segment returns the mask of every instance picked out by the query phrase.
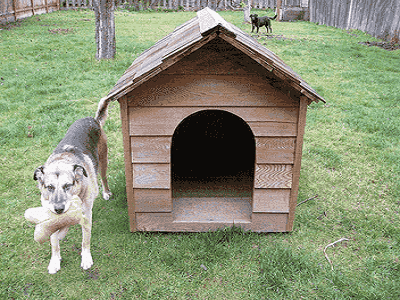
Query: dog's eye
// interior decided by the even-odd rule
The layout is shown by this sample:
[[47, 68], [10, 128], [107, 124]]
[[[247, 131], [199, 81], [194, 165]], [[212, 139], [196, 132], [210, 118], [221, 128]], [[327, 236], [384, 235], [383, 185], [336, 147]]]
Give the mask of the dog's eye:
[[67, 191], [74, 185], [70, 184], [65, 184], [63, 187], [64, 191]]
[[53, 192], [55, 189], [55, 187], [51, 185], [50, 185], [46, 187], [49, 192]]

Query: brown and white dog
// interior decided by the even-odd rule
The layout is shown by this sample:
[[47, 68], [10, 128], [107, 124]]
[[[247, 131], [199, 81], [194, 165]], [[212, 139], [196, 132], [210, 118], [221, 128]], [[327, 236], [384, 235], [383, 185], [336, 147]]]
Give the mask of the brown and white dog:
[[[34, 180], [38, 180], [38, 186], [41, 191], [41, 204], [56, 214], [62, 214], [68, 210], [74, 195], [79, 196], [82, 201], [83, 213], [88, 221], [82, 228], [82, 238], [81, 267], [86, 270], [90, 268], [93, 264], [90, 248], [93, 203], [99, 192], [97, 180], [97, 175], [100, 168], [103, 196], [106, 201], [112, 196], [108, 186], [106, 174], [108, 159], [107, 139], [102, 127], [107, 117], [108, 102], [101, 99], [95, 118], [90, 117], [77, 120], [70, 127], [65, 135], [48, 159], [45, 164], [37, 168], [34, 173]], [[54, 274], [60, 270], [60, 263], [61, 259], [59, 241], [64, 238], [70, 226], [66, 226], [50, 236], [52, 254], [48, 269], [49, 274]]]

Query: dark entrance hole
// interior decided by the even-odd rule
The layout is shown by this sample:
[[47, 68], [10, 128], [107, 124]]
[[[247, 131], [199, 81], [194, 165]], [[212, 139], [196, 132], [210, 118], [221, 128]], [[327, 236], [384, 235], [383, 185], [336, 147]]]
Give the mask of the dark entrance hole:
[[253, 133], [247, 123], [239, 117], [231, 113], [220, 110], [204, 110], [193, 114], [184, 119], [176, 128], [172, 140], [171, 158], [172, 164], [172, 181], [173, 197], [251, 197], [254, 179], [255, 153], [255, 141]]

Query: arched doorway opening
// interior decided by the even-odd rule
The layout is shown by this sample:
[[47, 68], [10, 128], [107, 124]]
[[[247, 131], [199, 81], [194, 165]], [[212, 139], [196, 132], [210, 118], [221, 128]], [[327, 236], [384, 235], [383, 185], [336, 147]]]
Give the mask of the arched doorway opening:
[[[203, 110], [186, 117], [176, 128], [172, 139], [171, 156], [171, 173], [172, 195], [174, 199], [174, 209], [177, 216], [180, 208], [186, 211], [191, 210], [188, 206], [192, 205], [192, 215], [203, 215], [197, 221], [226, 221], [226, 217], [218, 216], [220, 214], [225, 215], [227, 210], [241, 210], [243, 215], [239, 216], [233, 212], [227, 217], [238, 220], [249, 219], [251, 214], [251, 203], [254, 180], [255, 154], [255, 141], [253, 133], [247, 123], [239, 117], [229, 112], [221, 110]], [[218, 207], [225, 206], [224, 211], [217, 213]], [[183, 217], [183, 221], [189, 221]], [[200, 210], [193, 213], [196, 209]]]

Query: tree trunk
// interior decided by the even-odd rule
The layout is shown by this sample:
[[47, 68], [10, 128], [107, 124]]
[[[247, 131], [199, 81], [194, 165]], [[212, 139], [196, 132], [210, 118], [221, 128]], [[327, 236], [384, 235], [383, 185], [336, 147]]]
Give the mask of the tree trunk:
[[250, 16], [251, 4], [251, 0], [243, 0], [242, 4], [243, 2], [245, 5], [243, 6], [244, 16], [244, 22], [250, 22]]
[[276, 11], [277, 17], [276, 21], [279, 22], [281, 21], [282, 17], [282, 0], [277, 0], [277, 6]]
[[96, 59], [110, 59], [114, 58], [116, 50], [115, 30], [114, 15], [114, 0], [93, 0], [94, 8], [96, 23], [96, 30], [95, 37], [97, 46]]

